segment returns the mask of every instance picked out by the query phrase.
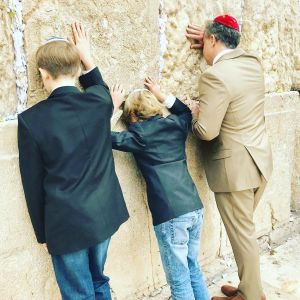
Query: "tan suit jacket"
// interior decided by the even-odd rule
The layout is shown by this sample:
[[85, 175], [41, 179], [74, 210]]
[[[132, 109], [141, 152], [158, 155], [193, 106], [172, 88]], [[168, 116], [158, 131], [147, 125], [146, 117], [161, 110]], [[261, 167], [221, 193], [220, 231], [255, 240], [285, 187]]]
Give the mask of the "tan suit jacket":
[[264, 78], [262, 67], [257, 57], [251, 55], [240, 49], [235, 50], [222, 56], [216, 63], [205, 71], [201, 76], [199, 84], [200, 98], [200, 111], [199, 118], [193, 121], [193, 131], [200, 139], [204, 140], [205, 169], [209, 185], [213, 192], [235, 192], [258, 187], [261, 182], [261, 173], [267, 181], [272, 173], [272, 154], [265, 127], [264, 106], [265, 93]]

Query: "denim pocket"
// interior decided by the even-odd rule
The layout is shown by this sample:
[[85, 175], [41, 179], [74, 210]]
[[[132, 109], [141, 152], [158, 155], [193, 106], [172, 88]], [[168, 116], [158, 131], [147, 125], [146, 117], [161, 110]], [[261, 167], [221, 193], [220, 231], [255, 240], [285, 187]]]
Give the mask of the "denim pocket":
[[189, 233], [188, 229], [190, 221], [189, 220], [179, 219], [177, 218], [172, 220], [171, 221], [170, 227], [171, 231], [171, 240], [172, 244], [177, 245], [183, 245], [188, 243], [189, 239]]
[[196, 211], [197, 215], [197, 217], [194, 222], [192, 227], [190, 229], [190, 238], [196, 240], [200, 239], [202, 229], [203, 221], [203, 213], [204, 209], [200, 209]]
[[193, 240], [198, 240], [200, 239], [201, 231], [202, 227], [201, 229], [201, 224], [200, 222], [196, 222], [190, 230], [190, 239]]

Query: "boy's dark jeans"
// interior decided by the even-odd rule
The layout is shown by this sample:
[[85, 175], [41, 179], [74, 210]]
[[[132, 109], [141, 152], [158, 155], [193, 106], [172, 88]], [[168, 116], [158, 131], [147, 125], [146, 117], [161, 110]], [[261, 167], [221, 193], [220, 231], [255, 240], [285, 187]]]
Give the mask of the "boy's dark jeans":
[[103, 274], [104, 267], [107, 255], [107, 252], [110, 240], [109, 239], [92, 247], [75, 252], [63, 255], [53, 255], [52, 260], [56, 277], [62, 296], [62, 300], [111, 300], [111, 296], [109, 282], [109, 278]]

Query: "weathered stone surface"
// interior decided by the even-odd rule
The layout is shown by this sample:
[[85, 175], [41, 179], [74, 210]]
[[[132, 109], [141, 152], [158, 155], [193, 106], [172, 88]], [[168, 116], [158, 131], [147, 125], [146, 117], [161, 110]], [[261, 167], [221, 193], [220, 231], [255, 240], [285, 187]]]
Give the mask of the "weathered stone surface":
[[[43, 249], [36, 243], [27, 211], [20, 179], [18, 165], [16, 122], [6, 122], [0, 124], [0, 140], [4, 142], [0, 147], [0, 246], [0, 266], [2, 271], [0, 278], [0, 299], [47, 299], [56, 300], [60, 299], [49, 258]], [[133, 157], [129, 154], [114, 152], [117, 172], [131, 216], [130, 220], [122, 226], [118, 232], [112, 239], [106, 271], [111, 278], [111, 285], [117, 299], [137, 299], [164, 285], [165, 281], [156, 240], [153, 232], [151, 218], [146, 202], [145, 184], [136, 166]], [[295, 126], [295, 106], [299, 95], [295, 93], [272, 94], [267, 97], [266, 104], [266, 119], [274, 156], [274, 171], [265, 195], [258, 207], [255, 218], [259, 236], [269, 234], [272, 228], [276, 228], [289, 221], [289, 215], [293, 159]], [[201, 249], [199, 258], [202, 264], [211, 263], [218, 255], [225, 256], [231, 253], [230, 246], [216, 207], [213, 194], [209, 191], [202, 165], [201, 144], [190, 134], [187, 145], [188, 166], [205, 206], [205, 215]], [[125, 127], [119, 122], [114, 129], [118, 130]], [[13, 288], [18, 280], [18, 288]]]
[[[217, 1], [191, 0], [118, 1], [31, 0], [22, 2], [25, 27], [25, 48], [28, 60], [29, 92], [28, 107], [46, 97], [35, 66], [34, 54], [39, 46], [51, 35], [65, 36], [69, 34], [71, 21], [79, 20], [91, 30], [93, 55], [109, 84], [120, 82], [128, 89], [142, 87], [142, 80], [145, 75], [152, 75], [158, 79], [160, 53], [164, 46], [159, 44], [159, 2], [164, 2], [167, 19], [166, 28], [167, 50], [163, 56], [164, 66], [160, 75], [163, 89], [180, 97], [189, 94], [194, 98], [198, 97], [197, 87], [199, 75], [207, 67], [200, 55], [190, 49], [184, 35], [186, 26], [190, 22], [201, 24], [205, 19], [212, 19], [215, 15], [228, 12], [243, 21], [242, 47], [255, 52], [262, 60], [266, 73], [267, 91], [289, 91], [291, 87], [299, 89], [299, 29], [300, 15], [299, 0], [256, 1], [228, 0]], [[60, 299], [49, 257], [41, 246], [36, 243], [26, 207], [18, 169], [17, 121], [0, 123], [0, 269], [0, 299], [11, 299], [56, 300]], [[131, 217], [112, 239], [106, 271], [111, 278], [111, 285], [117, 300], [127, 299], [134, 300], [151, 293], [166, 283], [149, 211], [146, 202], [145, 184], [131, 154], [114, 152], [116, 167]], [[277, 240], [285, 234], [282, 230], [277, 235], [271, 230], [281, 228], [289, 221], [290, 204], [295, 209], [300, 207], [300, 165], [299, 98], [297, 93], [279, 93], [266, 96], [266, 119], [274, 156], [274, 172], [265, 194], [258, 207], [255, 217], [258, 235]], [[207, 185], [201, 152], [201, 144], [190, 134], [187, 143], [188, 166], [205, 207], [204, 225], [201, 243], [200, 260], [202, 264], [210, 264], [219, 256], [226, 259], [231, 250], [226, 233], [215, 204], [214, 197]], [[11, 27], [12, 16], [7, 10], [3, 0], [0, 4], [0, 119], [16, 112], [18, 100], [16, 94], [16, 80], [13, 68], [14, 56]], [[119, 121], [116, 128], [125, 128]], [[213, 275], [213, 267], [209, 273]]]
[[[261, 269], [262, 285], [267, 298], [273, 300], [289, 300], [298, 299], [300, 296], [300, 274], [298, 266], [300, 262], [300, 253], [298, 250], [298, 244], [300, 240], [300, 236], [298, 234], [284, 244], [263, 254], [261, 258]], [[209, 289], [211, 294], [212, 295], [223, 296], [219, 287], [225, 284], [237, 285], [239, 281], [237, 272], [234, 266], [221, 273], [222, 277], [213, 282]], [[152, 300], [160, 300], [160, 298], [155, 298]], [[168, 299], [166, 298], [161, 298], [161, 300]]]
[[292, 179], [292, 201], [291, 205], [293, 210], [300, 210], [300, 97], [299, 97], [296, 103], [296, 130], [295, 139], [296, 139], [295, 143], [294, 164], [294, 169]]
[[[262, 206], [258, 207], [256, 218], [258, 226], [258, 231], [266, 232], [270, 229], [268, 224], [265, 223], [272, 221], [272, 226], [274, 227], [278, 226], [284, 222], [288, 221], [290, 213], [290, 205], [289, 201], [284, 201], [281, 199], [291, 199], [291, 185], [294, 166], [295, 132], [296, 128], [295, 124], [296, 118], [296, 103], [298, 100], [298, 93], [294, 92], [288, 92], [290, 93], [274, 94], [270, 94], [266, 99], [265, 112], [266, 110], [266, 124], [272, 148], [274, 165], [273, 169], [273, 173], [262, 200]], [[269, 210], [272, 218], [266, 218], [266, 214]]]
[[148, 74], [157, 77], [158, 73], [159, 50], [158, 21], [158, 0], [152, 1], [125, 1], [120, 0], [111, 2], [105, 1], [80, 1], [80, 6], [78, 1], [50, 1], [46, 0], [40, 1], [24, 1], [25, 40], [29, 63], [29, 106], [41, 100], [46, 96], [42, 89], [35, 64], [35, 53], [38, 47], [50, 36], [68, 36], [70, 32], [70, 24], [76, 20], [81, 22], [91, 31], [92, 53], [96, 63], [101, 69], [105, 78], [109, 84], [120, 82], [128, 89], [141, 87], [143, 78]]
[[298, 49], [294, 55], [294, 68], [293, 75], [292, 86], [293, 90], [297, 90], [300, 91], [300, 55], [299, 51], [300, 45], [300, 39], [299, 34], [294, 37], [294, 43], [295, 45], [294, 49]]
[[196, 185], [205, 209], [204, 220], [205, 225], [202, 233], [201, 244], [200, 259], [203, 263], [207, 263], [213, 260], [218, 254], [219, 249], [220, 245], [220, 218], [216, 208], [216, 206], [213, 194], [210, 190], [207, 183], [206, 176], [204, 171], [202, 154], [201, 153], [201, 144], [191, 133], [187, 141], [187, 147], [186, 151], [187, 155], [188, 167], [191, 175]]
[[0, 279], [0, 299], [29, 299], [36, 300], [47, 299], [51, 300], [60, 299], [49, 258], [44, 249], [36, 243], [29, 217], [27, 211], [20, 179], [17, 156], [13, 157], [8, 152], [8, 155], [0, 155], [0, 168], [1, 172], [0, 181], [0, 217], [1, 221], [0, 240], [0, 266], [1, 270]]
[[[113, 238], [108, 257], [107, 271], [111, 276], [112, 289], [119, 299], [126, 299], [133, 296], [137, 298], [147, 291], [149, 293], [155, 289], [164, 283], [155, 284], [155, 279], [153, 275], [153, 270], [155, 267], [154, 260], [158, 253], [157, 245], [153, 245], [153, 230], [151, 224], [152, 223], [148, 209], [145, 188], [145, 184], [139, 171], [136, 166], [133, 156], [130, 154], [114, 151], [114, 155], [117, 173], [127, 205], [130, 215], [130, 219], [121, 228]], [[120, 122], [112, 129], [117, 130], [124, 129], [124, 126]], [[131, 272], [132, 265], [140, 271], [137, 272]], [[158, 273], [163, 273], [160, 267]]]
[[270, 2], [266, 1], [243, 1], [239, 0], [233, 1], [203, 1], [194, 0], [186, 2], [178, 1], [165, 1], [165, 8], [168, 19], [166, 24], [167, 50], [164, 56], [165, 65], [163, 69], [163, 78], [162, 85], [165, 90], [175, 93], [181, 97], [188, 94], [193, 98], [198, 97], [197, 87], [199, 74], [207, 67], [203, 59], [197, 51], [189, 50], [189, 46], [184, 35], [186, 26], [190, 22], [202, 25], [206, 20], [210, 19], [219, 14], [229, 13], [235, 16], [242, 24], [242, 34], [241, 47], [248, 51], [254, 52], [262, 61], [266, 77], [266, 92], [284, 91], [288, 91], [293, 87], [299, 86], [299, 57], [300, 39], [297, 33], [300, 29], [300, 5], [298, 0], [279, 0]]
[[18, 151], [18, 147], [16, 142], [17, 134], [16, 130], [17, 122], [16, 120], [14, 121], [5, 122], [5, 126], [0, 126], [0, 134], [1, 138], [0, 149], [0, 157], [10, 155], [8, 156], [12, 156], [17, 155]]
[[242, 47], [257, 54], [261, 59], [266, 75], [266, 88], [268, 92], [287, 91], [291, 90], [293, 79], [293, 71], [295, 68], [295, 59], [299, 51], [300, 41], [298, 33], [300, 26], [299, 15], [300, 17], [300, 5], [298, 0], [278, 0], [270, 2], [264, 1], [257, 1], [251, 0], [245, 2], [243, 20], [243, 32]]
[[189, 44], [185, 37], [185, 32], [187, 24], [192, 23], [201, 25], [207, 20], [211, 19], [215, 16], [223, 13], [227, 11], [240, 18], [242, 9], [241, 2], [237, 0], [233, 1], [210, 1], [198, 0], [184, 1], [176, 0], [174, 1], [164, 1], [165, 5], [165, 12], [167, 16], [166, 31], [167, 49], [164, 55], [164, 65], [162, 73], [162, 80], [161, 85], [164, 90], [182, 97], [188, 94], [193, 98], [198, 98], [198, 82], [200, 74], [207, 68], [205, 61], [200, 55], [200, 52], [193, 50], [189, 50]]
[[2, 0], [0, 3], [0, 76], [1, 80], [0, 89], [0, 122], [4, 120], [7, 116], [12, 115], [16, 113], [17, 103], [15, 76], [13, 68], [14, 58], [14, 54], [12, 41], [10, 28], [11, 24], [12, 15], [10, 15], [6, 5]]

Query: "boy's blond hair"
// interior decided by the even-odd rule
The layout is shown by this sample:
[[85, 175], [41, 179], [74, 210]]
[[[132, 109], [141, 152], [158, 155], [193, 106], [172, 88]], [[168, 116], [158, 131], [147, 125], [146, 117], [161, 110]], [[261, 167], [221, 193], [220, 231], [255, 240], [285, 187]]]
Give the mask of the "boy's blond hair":
[[156, 115], [160, 115], [163, 116], [163, 109], [164, 107], [150, 91], [144, 89], [142, 90], [137, 90], [130, 93], [125, 101], [123, 113], [123, 117], [126, 122], [131, 122], [131, 118], [133, 112], [139, 120], [146, 120]]
[[76, 47], [72, 44], [66, 41], [53, 41], [39, 47], [36, 53], [37, 66], [48, 71], [53, 78], [53, 79], [57, 79], [60, 75], [75, 77], [78, 73], [81, 66], [81, 62], [79, 53]]

